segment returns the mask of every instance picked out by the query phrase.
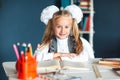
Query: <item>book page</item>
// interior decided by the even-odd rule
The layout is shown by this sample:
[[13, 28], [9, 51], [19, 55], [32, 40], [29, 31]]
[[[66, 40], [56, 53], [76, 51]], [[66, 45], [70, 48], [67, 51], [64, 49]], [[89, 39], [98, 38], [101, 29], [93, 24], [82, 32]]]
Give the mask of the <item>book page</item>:
[[42, 61], [38, 62], [38, 68], [60, 68], [60, 64], [59, 61], [55, 60], [49, 60], [45, 61]]
[[61, 64], [63, 69], [74, 69], [85, 70], [89, 70], [89, 69], [84, 63], [80, 62], [76, 62], [66, 61], [62, 61]]
[[45, 61], [42, 61], [38, 62], [37, 71], [39, 73], [53, 72], [57, 70], [58, 69], [60, 69], [60, 65], [59, 61], [53, 60], [49, 60]]

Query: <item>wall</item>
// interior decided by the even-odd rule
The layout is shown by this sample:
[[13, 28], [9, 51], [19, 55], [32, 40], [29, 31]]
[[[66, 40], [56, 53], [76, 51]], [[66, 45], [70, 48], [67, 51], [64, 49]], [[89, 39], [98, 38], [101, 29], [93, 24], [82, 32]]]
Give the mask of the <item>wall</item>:
[[[33, 46], [34, 51], [37, 45], [41, 40], [45, 27], [43, 26], [45, 26], [39, 19], [40, 13], [43, 8], [49, 5], [54, 4], [58, 6], [60, 6], [60, 0], [1, 0], [0, 3], [1, 4], [0, 7], [0, 65], [0, 80], [7, 80], [7, 78], [5, 75], [4, 70], [3, 72], [2, 62], [7, 61], [15, 61], [16, 59], [12, 46], [14, 43], [21, 42], [25, 42], [29, 43], [30, 42]], [[120, 26], [119, 22], [120, 16], [119, 17], [120, 12], [120, 8], [119, 10], [120, 4], [119, 6], [120, 0], [114, 0], [116, 1], [110, 0], [94, 0], [95, 13], [94, 20], [94, 27], [95, 31], [94, 38], [94, 44], [95, 56], [98, 57], [120, 57], [120, 49], [119, 51], [120, 43], [120, 36], [119, 34]]]
[[95, 13], [94, 20], [95, 35], [93, 36], [95, 36], [94, 39], [94, 45], [95, 53], [96, 57], [118, 57], [119, 59], [120, 55], [120, 30], [119, 32], [120, 28], [120, 8], [119, 10], [120, 5], [118, 4], [120, 4], [120, 0], [114, 0], [116, 1], [110, 0], [94, 0]]
[[43, 32], [45, 28], [44, 26], [46, 26], [41, 22], [40, 21], [40, 16], [41, 10], [45, 7], [49, 5], [56, 4], [54, 5], [61, 6], [58, 4], [60, 4], [59, 0], [55, 1], [57, 0], [1, 0], [0, 3], [1, 4], [0, 11], [0, 46], [1, 44], [0, 49], [0, 80], [7, 80], [7, 77], [5, 75], [4, 70], [3, 72], [2, 62], [7, 61], [15, 61], [16, 59], [16, 57], [12, 46], [13, 44], [18, 42], [23, 43], [21, 42], [31, 43], [33, 47], [33, 49], [34, 51], [38, 43], [40, 43], [43, 33]]

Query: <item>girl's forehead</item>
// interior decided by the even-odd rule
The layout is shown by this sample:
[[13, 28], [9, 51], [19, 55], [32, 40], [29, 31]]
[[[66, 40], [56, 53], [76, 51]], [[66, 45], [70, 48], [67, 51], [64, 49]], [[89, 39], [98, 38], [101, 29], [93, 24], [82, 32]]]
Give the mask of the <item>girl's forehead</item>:
[[72, 16], [68, 15], [63, 15], [65, 16], [60, 16], [54, 19], [57, 20], [62, 20], [67, 19], [65, 20], [69, 19], [67, 20], [72, 20]]
[[70, 17], [63, 16], [61, 17], [60, 17], [53, 21], [53, 25], [56, 26], [57, 25], [61, 25], [65, 26], [68, 25], [66, 26], [70, 25], [68, 26], [72, 25], [72, 18]]
[[60, 17], [56, 19], [55, 18], [55, 22], [70, 22], [71, 24], [72, 20], [72, 17], [68, 16], [62, 16]]

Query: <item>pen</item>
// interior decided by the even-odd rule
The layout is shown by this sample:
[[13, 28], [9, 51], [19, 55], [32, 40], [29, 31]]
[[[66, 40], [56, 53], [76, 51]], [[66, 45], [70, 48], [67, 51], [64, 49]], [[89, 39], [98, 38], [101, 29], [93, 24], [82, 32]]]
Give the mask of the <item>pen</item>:
[[17, 45], [19, 56], [20, 60], [21, 58], [21, 52], [20, 47], [20, 43], [18, 41]]
[[31, 56], [33, 56], [32, 47], [32, 46], [29, 42], [28, 47], [30, 51]]
[[13, 46], [17, 59], [19, 60], [20, 56], [19, 58], [19, 53], [16, 45], [14, 43]]
[[26, 52], [26, 48], [27, 50], [26, 46], [27, 48], [26, 43], [23, 43], [21, 47], [21, 51], [23, 51], [25, 55]]
[[120, 77], [120, 72], [119, 74], [120, 68], [112, 68], [112, 71]]

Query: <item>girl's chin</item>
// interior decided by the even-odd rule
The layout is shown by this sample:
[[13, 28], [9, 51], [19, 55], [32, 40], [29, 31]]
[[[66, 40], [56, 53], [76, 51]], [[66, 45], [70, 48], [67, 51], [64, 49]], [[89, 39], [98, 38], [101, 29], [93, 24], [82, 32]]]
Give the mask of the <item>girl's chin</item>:
[[61, 39], [65, 39], [66, 37], [67, 36], [63, 37], [64, 36], [60, 37], [57, 38]]

